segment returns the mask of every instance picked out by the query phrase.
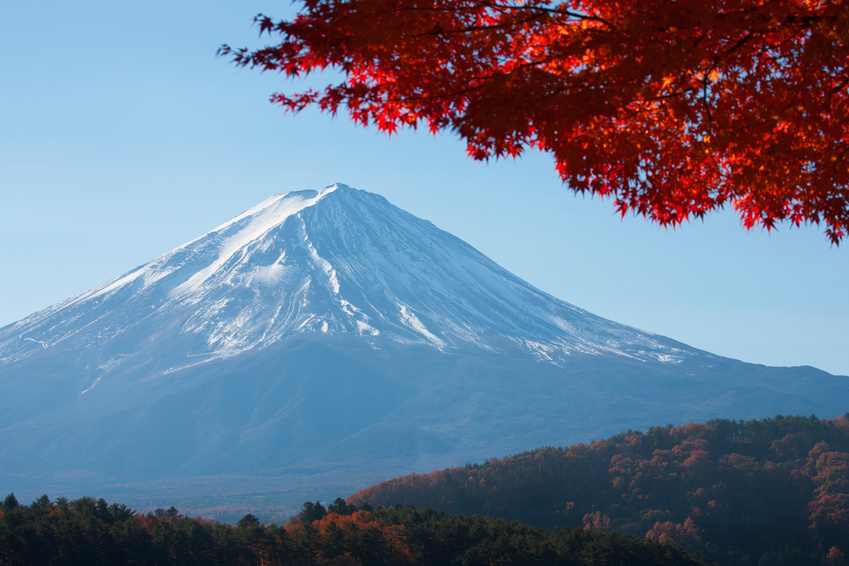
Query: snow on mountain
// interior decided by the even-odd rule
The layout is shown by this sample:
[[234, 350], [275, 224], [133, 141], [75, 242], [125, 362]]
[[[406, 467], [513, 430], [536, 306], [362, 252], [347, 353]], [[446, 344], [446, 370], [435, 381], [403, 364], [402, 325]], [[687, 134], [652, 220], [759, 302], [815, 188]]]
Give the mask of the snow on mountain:
[[629, 429], [718, 418], [748, 418], [798, 413], [830, 417], [845, 413], [849, 379], [810, 368], [769, 368], [727, 359], [601, 318], [537, 290], [457, 238], [367, 192], [335, 184], [319, 191], [299, 191], [272, 197], [208, 233], [94, 289], [0, 329], [0, 398], [13, 400], [0, 411], [0, 482], [20, 494], [35, 483], [38, 496], [52, 485], [88, 493], [111, 485], [119, 495], [127, 482], [160, 482], [193, 478], [222, 492], [264, 476], [267, 487], [297, 481], [311, 489], [343, 484], [355, 490], [402, 473], [426, 471], [545, 446], [597, 439]]
[[402, 344], [424, 344], [446, 352], [470, 345], [492, 350], [506, 339], [552, 362], [564, 361], [571, 353], [613, 354], [645, 360], [679, 361], [693, 351], [683, 345], [600, 318], [536, 290], [455, 237], [391, 205], [383, 197], [337, 184], [318, 191], [298, 191], [273, 197], [203, 235], [99, 287], [58, 304], [0, 330], [0, 362], [15, 362], [52, 348], [97, 353], [99, 370], [108, 372], [167, 340], [173, 354], [172, 365], [163, 371], [264, 347], [294, 335], [305, 333], [352, 334], [366, 338], [380, 336]]

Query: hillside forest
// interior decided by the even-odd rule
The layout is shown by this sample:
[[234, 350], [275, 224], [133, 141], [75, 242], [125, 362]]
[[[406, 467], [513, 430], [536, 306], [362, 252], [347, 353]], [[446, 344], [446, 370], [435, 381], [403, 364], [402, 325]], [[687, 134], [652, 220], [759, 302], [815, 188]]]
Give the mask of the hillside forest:
[[398, 478], [369, 488], [348, 498], [350, 504], [430, 506], [454, 514], [479, 514], [546, 527], [588, 528], [632, 534], [645, 539], [677, 544], [722, 563], [773, 566], [784, 564], [848, 564], [845, 554], [849, 551], [849, 415], [829, 420], [786, 416], [750, 421], [714, 420], [704, 424], [655, 427], [644, 433], [631, 431], [600, 441], [563, 448], [544, 448], [481, 464]]

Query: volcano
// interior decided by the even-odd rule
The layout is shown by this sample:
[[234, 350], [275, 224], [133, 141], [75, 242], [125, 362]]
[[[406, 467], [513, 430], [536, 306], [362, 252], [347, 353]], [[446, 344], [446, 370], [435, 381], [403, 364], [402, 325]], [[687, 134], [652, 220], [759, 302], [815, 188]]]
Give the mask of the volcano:
[[629, 429], [718, 418], [754, 418], [786, 414], [842, 415], [847, 409], [849, 379], [809, 367], [771, 368], [717, 356], [671, 339], [603, 319], [534, 288], [459, 239], [390, 204], [381, 196], [340, 185], [277, 195], [199, 237], [103, 285], [0, 329], [0, 398], [6, 400], [0, 416], [0, 478], [9, 485], [100, 486], [194, 478], [305, 478], [313, 483], [342, 478], [356, 488], [397, 475], [502, 456], [546, 445], [560, 445], [600, 438]]

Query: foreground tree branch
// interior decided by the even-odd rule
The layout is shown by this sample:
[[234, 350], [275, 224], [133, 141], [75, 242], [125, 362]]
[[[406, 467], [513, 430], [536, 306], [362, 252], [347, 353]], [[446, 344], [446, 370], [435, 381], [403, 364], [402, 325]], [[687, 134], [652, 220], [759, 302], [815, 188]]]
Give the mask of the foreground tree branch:
[[294, 113], [312, 104], [335, 114], [343, 106], [354, 121], [391, 133], [399, 128], [426, 125], [431, 131], [452, 130], [466, 141], [469, 155], [478, 160], [519, 155], [529, 147], [553, 154], [560, 177], [573, 191], [611, 197], [622, 215], [632, 211], [670, 226], [728, 204], [734, 205], [747, 229], [759, 225], [770, 229], [778, 222], [821, 224], [835, 245], [849, 232], [849, 91], [849, 9], [842, 0], [591, 0], [504, 2], [469, 0], [307, 0], [293, 21], [276, 21], [261, 15], [256, 18], [262, 32], [278, 39], [278, 44], [254, 51], [223, 46], [219, 52], [238, 65], [281, 72], [293, 78], [331, 67], [343, 73], [344, 81], [317, 91], [273, 95], [270, 99]]

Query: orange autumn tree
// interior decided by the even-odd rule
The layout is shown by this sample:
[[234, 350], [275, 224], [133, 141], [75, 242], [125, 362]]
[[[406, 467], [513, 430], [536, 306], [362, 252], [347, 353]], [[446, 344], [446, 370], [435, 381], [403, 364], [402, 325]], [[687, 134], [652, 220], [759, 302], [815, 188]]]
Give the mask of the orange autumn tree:
[[431, 131], [452, 130], [466, 141], [469, 155], [478, 160], [519, 155], [528, 147], [551, 153], [562, 180], [574, 191], [611, 197], [623, 216], [629, 210], [670, 226], [730, 203], [748, 228], [759, 225], [770, 229], [779, 221], [822, 224], [835, 245], [849, 232], [849, 7], [841, 0], [525, 0], [306, 0], [292, 21], [276, 21], [260, 14], [256, 19], [262, 32], [280, 43], [257, 50], [221, 48], [236, 64], [297, 77], [330, 68], [341, 73], [341, 83], [293, 94], [275, 93], [270, 99], [294, 113], [312, 104], [332, 114], [344, 108], [356, 122], [390, 133], [401, 127], [427, 126]]

